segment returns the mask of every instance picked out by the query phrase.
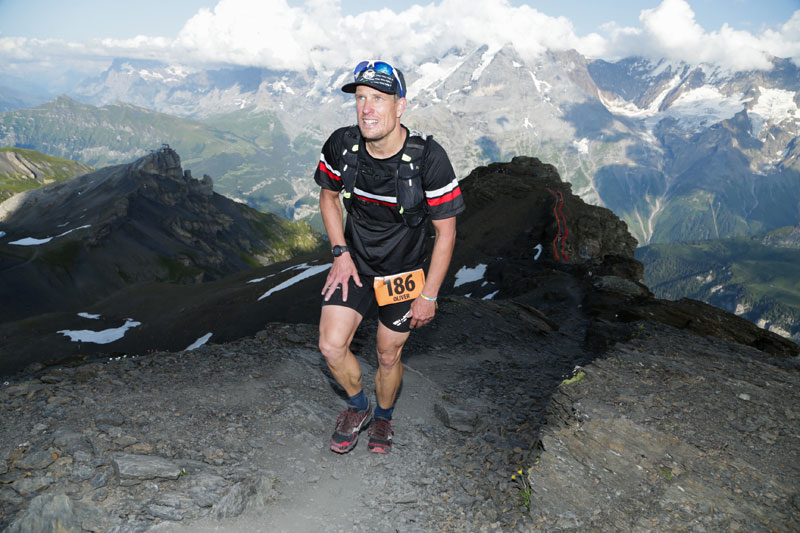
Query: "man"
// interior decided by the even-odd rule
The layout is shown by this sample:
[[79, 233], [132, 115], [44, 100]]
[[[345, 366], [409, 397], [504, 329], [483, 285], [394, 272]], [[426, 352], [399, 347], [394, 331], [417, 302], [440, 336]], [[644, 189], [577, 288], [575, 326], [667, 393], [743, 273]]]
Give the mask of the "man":
[[[333, 376], [349, 397], [348, 409], [340, 413], [331, 442], [331, 450], [345, 454], [355, 447], [360, 431], [370, 426], [368, 450], [377, 453], [389, 453], [392, 442], [392, 411], [403, 373], [401, 354], [411, 330], [429, 323], [435, 315], [437, 296], [450, 262], [456, 234], [455, 216], [465, 207], [454, 171], [443, 148], [432, 139], [410, 131], [399, 122], [406, 107], [406, 86], [402, 72], [383, 61], [363, 61], [356, 66], [352, 82], [341, 87], [344, 92], [356, 94], [357, 126], [337, 129], [324, 144], [314, 180], [320, 185], [320, 211], [332, 247], [333, 263], [322, 290], [323, 298], [320, 325], [319, 347]], [[363, 388], [360, 365], [349, 348], [357, 328], [375, 300], [378, 304], [377, 356], [379, 365], [375, 380], [377, 402], [374, 410]], [[426, 276], [426, 223], [429, 217], [432, 221], [436, 236]], [[339, 193], [343, 192], [348, 215], [344, 226]]]

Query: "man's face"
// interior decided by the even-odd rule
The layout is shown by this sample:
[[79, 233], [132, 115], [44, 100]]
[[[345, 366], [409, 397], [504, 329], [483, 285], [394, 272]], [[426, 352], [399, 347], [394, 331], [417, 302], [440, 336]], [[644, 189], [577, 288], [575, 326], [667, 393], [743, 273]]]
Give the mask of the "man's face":
[[403, 97], [395, 100], [394, 96], [382, 92], [367, 86], [361, 85], [356, 88], [355, 95], [356, 99], [358, 124], [363, 138], [369, 141], [376, 141], [382, 139], [400, 127], [400, 118], [406, 106], [406, 101]]

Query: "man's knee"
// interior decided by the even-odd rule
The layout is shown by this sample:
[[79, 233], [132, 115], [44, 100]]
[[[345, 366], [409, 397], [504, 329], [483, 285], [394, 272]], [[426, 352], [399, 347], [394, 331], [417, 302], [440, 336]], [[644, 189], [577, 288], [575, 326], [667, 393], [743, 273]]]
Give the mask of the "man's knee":
[[329, 363], [337, 364], [345, 358], [354, 333], [360, 322], [360, 317], [353, 309], [323, 307], [319, 330], [319, 350]]
[[402, 348], [402, 346], [391, 346], [387, 347], [378, 347], [377, 352], [379, 366], [385, 370], [390, 370], [400, 363]]
[[348, 347], [347, 339], [339, 335], [332, 334], [321, 330], [320, 333], [318, 346], [321, 353], [328, 362], [335, 364], [343, 360], [346, 354]]

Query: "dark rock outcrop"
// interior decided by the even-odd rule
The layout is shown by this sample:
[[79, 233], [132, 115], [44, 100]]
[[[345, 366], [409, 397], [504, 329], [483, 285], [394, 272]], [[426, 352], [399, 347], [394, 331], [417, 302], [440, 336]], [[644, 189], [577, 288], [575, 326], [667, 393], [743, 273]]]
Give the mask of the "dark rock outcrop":
[[[513, 302], [502, 310], [505, 316], [523, 319], [542, 331], [570, 329], [576, 321], [595, 321], [581, 334], [588, 348], [601, 352], [616, 341], [630, 337], [638, 320], [652, 321], [753, 346], [773, 354], [796, 355], [799, 346], [720, 310], [691, 301], [672, 302], [655, 299], [640, 281], [643, 266], [633, 256], [635, 244], [623, 222], [606, 209], [585, 204], [561, 181], [555, 168], [533, 158], [519, 157], [508, 163], [497, 163], [477, 169], [461, 182], [468, 209], [459, 219], [458, 243], [442, 293]], [[215, 342], [228, 342], [258, 332], [268, 321], [315, 323], [319, 315], [319, 289], [331, 255], [326, 251], [311, 254], [287, 263], [231, 274], [209, 284], [132, 284], [91, 304], [77, 292], [97, 297], [92, 284], [120, 269], [136, 269], [136, 256], [119, 252], [112, 259], [83, 264], [87, 270], [54, 267], [59, 290], [54, 292], [25, 267], [44, 268], [35, 260], [4, 271], [0, 283], [30, 275], [31, 284], [11, 284], [21, 309], [42, 297], [59, 312], [29, 320], [0, 323], [0, 352], [10, 354], [2, 372], [9, 372], [33, 361], [55, 361], [68, 357], [92, 357], [99, 353], [140, 353], [154, 349], [179, 350], [210, 334]], [[171, 248], [180, 250], [169, 265], [185, 279], [217, 277], [232, 258], [224, 252], [249, 247], [247, 234], [236, 233], [248, 227], [252, 211], [206, 193], [208, 187], [174, 168], [168, 176], [135, 170], [126, 178], [126, 167], [112, 167], [110, 172], [129, 185], [139, 183], [135, 193], [113, 198], [117, 203], [110, 211], [124, 213], [88, 237], [98, 244], [86, 247], [92, 251], [124, 234], [131, 250], [146, 246], [148, 251], [168, 233]], [[142, 323], [109, 344], [72, 341], [59, 331], [118, 329], [134, 322]], [[167, 170], [176, 166], [177, 160], [157, 155], [139, 167]], [[413, 338], [438, 344], [442, 333], [425, 328]], [[162, 221], [166, 226], [145, 226], [139, 216], [145, 211], [147, 220]], [[456, 337], [483, 330], [479, 320]], [[98, 321], [87, 321], [79, 312], [102, 316]], [[286, 246], [273, 252], [289, 255], [294, 248]], [[111, 264], [101, 272], [90, 271], [91, 266]], [[223, 208], [211, 211], [218, 201]], [[11, 248], [0, 244], [0, 253]]]
[[460, 183], [469, 210], [458, 221], [458, 236], [453, 263], [455, 270], [462, 266], [471, 267], [482, 263], [486, 265], [486, 285], [465, 284], [457, 293], [472, 292], [473, 296], [482, 296], [498, 290], [496, 298], [511, 297], [523, 294], [537, 285], [530, 273], [557, 269], [580, 275], [614, 275], [638, 284], [642, 277], [642, 265], [634, 257], [637, 242], [628, 232], [626, 224], [606, 208], [588, 205], [571, 192], [571, 184], [562, 182], [555, 167], [530, 157], [516, 157], [509, 163], [496, 163], [476, 169]]
[[554, 166], [541, 163], [537, 158], [516, 157], [509, 163], [497, 163], [476, 169], [460, 183], [469, 210], [459, 219], [458, 238], [452, 266], [453, 273], [460, 268], [471, 269], [482, 263], [486, 274], [461, 284], [456, 276], [452, 281], [453, 293], [493, 299], [513, 298], [545, 310], [555, 301], [571, 299], [579, 312], [598, 321], [596, 328], [591, 328], [587, 341], [606, 343], [618, 334], [627, 335], [627, 324], [640, 320], [647, 320], [752, 346], [772, 354], [791, 357], [800, 352], [800, 346], [730, 313], [695, 300], [668, 301], [655, 298], [642, 282], [643, 266], [634, 256], [637, 241], [628, 233], [626, 224], [607, 209], [589, 205], [570, 192], [570, 185], [562, 182]]
[[0, 321], [16, 320], [43, 313], [89, 305], [124, 287], [139, 283], [162, 281], [188, 283], [212, 280], [259, 265], [274, 263], [318, 248], [322, 239], [305, 223], [292, 223], [273, 215], [262, 213], [214, 193], [212, 178], [193, 179], [190, 172], [183, 172], [178, 154], [169, 148], [163, 148], [130, 164], [104, 168], [77, 178], [15, 196], [0, 206], [0, 299], [14, 303], [0, 308]]

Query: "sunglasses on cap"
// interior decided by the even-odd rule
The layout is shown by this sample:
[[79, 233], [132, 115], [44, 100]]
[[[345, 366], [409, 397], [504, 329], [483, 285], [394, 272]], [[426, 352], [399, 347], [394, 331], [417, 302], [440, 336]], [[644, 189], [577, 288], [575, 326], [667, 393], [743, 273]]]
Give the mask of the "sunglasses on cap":
[[400, 89], [400, 96], [404, 98], [405, 96], [405, 92], [402, 81], [401, 81], [392, 65], [384, 61], [376, 60], [372, 60], [368, 61], [363, 61], [357, 64], [353, 71], [354, 82], [356, 81], [359, 74], [371, 68], [377, 72], [380, 72], [394, 77], [397, 82]]

